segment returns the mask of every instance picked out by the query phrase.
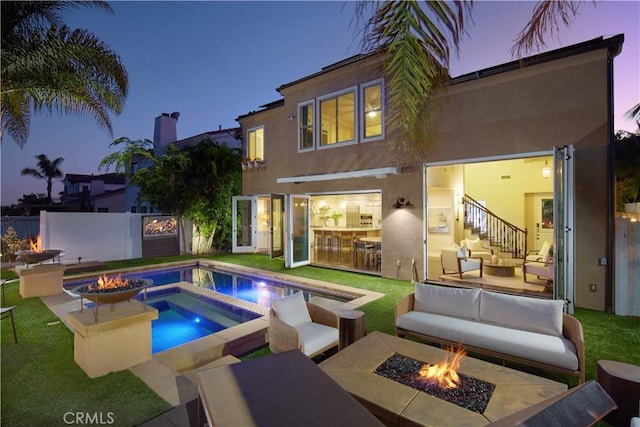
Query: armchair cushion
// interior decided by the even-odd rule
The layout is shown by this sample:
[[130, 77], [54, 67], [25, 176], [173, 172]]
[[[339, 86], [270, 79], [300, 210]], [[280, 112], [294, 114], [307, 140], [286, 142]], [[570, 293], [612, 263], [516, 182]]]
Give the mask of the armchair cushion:
[[302, 324], [309, 323], [312, 321], [302, 292], [297, 292], [289, 296], [272, 301], [272, 307], [278, 318], [284, 322], [294, 327], [296, 327]]
[[309, 322], [296, 327], [299, 335], [300, 345], [300, 350], [307, 356], [313, 355], [326, 349], [329, 345], [333, 344], [337, 345], [339, 338], [339, 330], [319, 323]]
[[487, 251], [488, 249], [489, 248], [485, 248], [482, 244], [482, 241], [478, 238], [476, 239], [467, 239], [463, 240], [463, 244], [466, 244], [467, 248], [471, 251]]

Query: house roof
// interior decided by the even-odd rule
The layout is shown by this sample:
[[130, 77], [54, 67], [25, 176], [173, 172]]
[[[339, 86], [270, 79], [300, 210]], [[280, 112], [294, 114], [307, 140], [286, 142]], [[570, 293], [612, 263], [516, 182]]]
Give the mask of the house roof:
[[182, 145], [188, 145], [195, 142], [199, 142], [207, 138], [215, 139], [216, 137], [221, 136], [229, 136], [239, 140], [241, 139], [240, 134], [240, 127], [233, 127], [235, 128], [220, 129], [213, 131], [204, 132], [196, 135], [192, 136], [176, 141], [172, 143], [178, 147]]
[[68, 182], [75, 183], [80, 183], [84, 182], [89, 183], [95, 180], [101, 180], [107, 184], [125, 184], [125, 178], [124, 174], [120, 173], [110, 173], [98, 175], [74, 174], [69, 174], [65, 174], [64, 180]]
[[606, 38], [602, 36], [587, 41], [531, 56], [462, 75], [450, 79], [450, 84], [456, 84], [472, 80], [518, 69], [575, 55], [580, 54], [599, 49], [608, 48], [612, 59], [621, 52], [624, 39], [624, 34], [618, 34], [618, 35]]
[[[529, 66], [559, 59], [599, 49], [605, 48], [609, 49], [609, 53], [612, 58], [616, 56], [621, 52], [624, 39], [624, 34], [619, 34], [614, 36], [608, 37], [601, 36], [587, 41], [531, 56], [517, 60], [487, 68], [449, 79], [449, 84], [458, 84], [467, 81], [498, 74]], [[283, 89], [300, 83], [351, 64], [380, 53], [380, 50], [365, 54], [358, 54], [322, 68], [320, 71], [288, 83], [283, 84], [276, 89], [279, 93]], [[266, 110], [284, 105], [284, 98], [261, 106], [261, 110], [250, 112], [237, 118], [237, 121], [252, 115]]]

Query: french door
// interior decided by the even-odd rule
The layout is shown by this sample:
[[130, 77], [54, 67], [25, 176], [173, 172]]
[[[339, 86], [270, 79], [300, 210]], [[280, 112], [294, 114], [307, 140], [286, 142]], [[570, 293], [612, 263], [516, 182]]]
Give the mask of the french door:
[[271, 241], [270, 253], [272, 258], [280, 257], [284, 255], [284, 219], [285, 207], [284, 202], [285, 196], [281, 194], [271, 194], [271, 213], [270, 217], [271, 219], [270, 223]]
[[292, 268], [310, 264], [310, 214], [309, 203], [310, 197], [307, 195], [285, 194], [285, 234], [286, 238], [285, 247], [285, 267]]
[[570, 146], [554, 147], [554, 193], [555, 199], [553, 216], [554, 220], [554, 257], [556, 264], [554, 282], [554, 299], [561, 299], [567, 302], [566, 309], [569, 314], [573, 314], [575, 298], [575, 275], [574, 252], [575, 248], [574, 223], [575, 214], [574, 209], [574, 147]]
[[[310, 263], [310, 235], [309, 218], [310, 212], [308, 195], [292, 195], [273, 194], [269, 196], [233, 196], [232, 218], [233, 240], [232, 249], [234, 253], [257, 253], [265, 249], [260, 242], [262, 224], [258, 224], [259, 220], [267, 220], [270, 238], [269, 250], [271, 258], [285, 256], [285, 266], [292, 268]], [[266, 202], [270, 200], [269, 206], [270, 212], [263, 212]]]
[[254, 196], [232, 196], [232, 249], [233, 253], [254, 253], [257, 249], [257, 198]]

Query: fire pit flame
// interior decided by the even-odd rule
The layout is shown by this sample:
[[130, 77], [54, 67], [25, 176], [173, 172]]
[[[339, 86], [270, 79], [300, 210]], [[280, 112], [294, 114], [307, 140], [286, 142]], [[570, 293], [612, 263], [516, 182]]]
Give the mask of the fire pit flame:
[[43, 251], [42, 247], [41, 238], [39, 234], [35, 243], [30, 237], [29, 241], [30, 251], [34, 253], [42, 253]]
[[437, 384], [440, 388], [447, 389], [457, 388], [460, 383], [460, 378], [456, 371], [458, 369], [462, 360], [466, 354], [466, 351], [461, 347], [455, 353], [452, 346], [449, 350], [450, 352], [447, 356], [444, 361], [436, 364], [426, 364], [420, 369], [419, 374], [427, 380]]
[[129, 286], [129, 281], [126, 279], [122, 280], [121, 274], [112, 278], [110, 278], [105, 274], [98, 278], [96, 283], [89, 286], [89, 291], [99, 290], [125, 288]]

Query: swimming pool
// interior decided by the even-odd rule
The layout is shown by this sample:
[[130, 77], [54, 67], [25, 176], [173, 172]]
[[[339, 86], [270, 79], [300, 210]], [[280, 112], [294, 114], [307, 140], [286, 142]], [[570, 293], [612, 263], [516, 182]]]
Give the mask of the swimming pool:
[[150, 306], [158, 310], [159, 317], [152, 322], [152, 353], [154, 354], [206, 336], [260, 317], [262, 314], [196, 294], [179, 287], [170, 287], [159, 290], [148, 292], [146, 302]]
[[[210, 265], [202, 265], [198, 263], [175, 266], [139, 271], [135, 271], [122, 273], [122, 278], [137, 279], [143, 278], [153, 280], [153, 285], [149, 289], [175, 283], [186, 282], [200, 288], [208, 289], [217, 293], [270, 308], [272, 300], [281, 298], [301, 290], [308, 302], [313, 297], [314, 303], [331, 307], [357, 298], [362, 295], [334, 289], [321, 289], [300, 283], [287, 283], [256, 276], [245, 275], [220, 269]], [[68, 290], [95, 282], [97, 277], [64, 281], [64, 288]]]
[[[233, 327], [267, 314], [273, 300], [301, 291], [305, 299], [332, 309], [363, 296], [346, 290], [327, 288], [309, 284], [302, 280], [298, 283], [291, 283], [273, 278], [265, 279], [265, 275], [257, 271], [247, 274], [221, 269], [211, 264], [190, 263], [145, 270], [119, 272], [109, 272], [107, 276], [121, 275], [123, 279], [149, 279], [154, 282], [146, 291], [146, 303], [159, 310], [159, 318], [152, 322], [152, 353], [155, 354]], [[74, 288], [96, 282], [97, 276], [64, 281], [64, 288], [72, 292]], [[135, 297], [142, 301], [145, 297], [145, 293], [140, 293]]]

